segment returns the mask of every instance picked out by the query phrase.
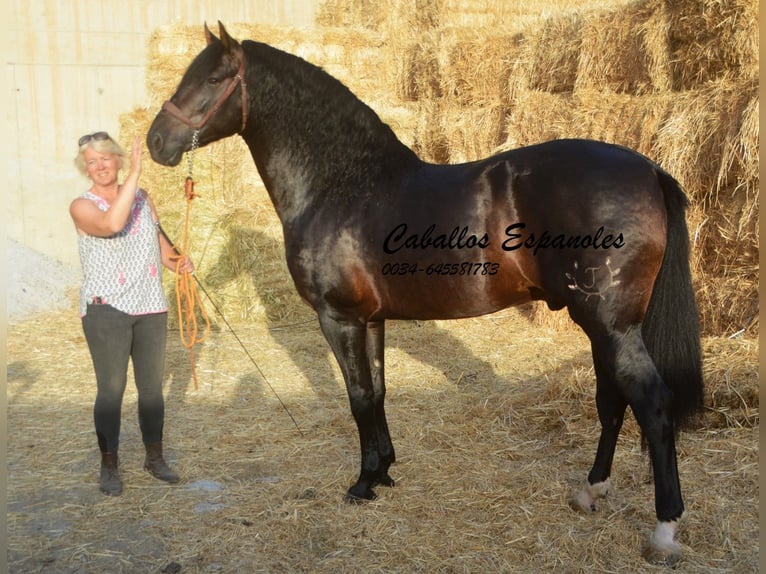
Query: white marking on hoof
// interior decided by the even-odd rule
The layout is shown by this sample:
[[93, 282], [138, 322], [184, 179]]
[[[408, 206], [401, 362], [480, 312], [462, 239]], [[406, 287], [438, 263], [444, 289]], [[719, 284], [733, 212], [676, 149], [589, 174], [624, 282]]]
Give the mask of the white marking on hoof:
[[605, 481], [593, 484], [586, 483], [585, 487], [569, 501], [570, 506], [575, 510], [587, 514], [594, 512], [597, 508], [596, 504], [597, 500], [606, 497], [611, 487], [611, 482], [608, 477]]
[[675, 533], [678, 526], [678, 521], [659, 522], [659, 520], [649, 541], [642, 554], [647, 561], [653, 564], [657, 564], [669, 566], [673, 566], [682, 558], [682, 551], [681, 547], [675, 540]]

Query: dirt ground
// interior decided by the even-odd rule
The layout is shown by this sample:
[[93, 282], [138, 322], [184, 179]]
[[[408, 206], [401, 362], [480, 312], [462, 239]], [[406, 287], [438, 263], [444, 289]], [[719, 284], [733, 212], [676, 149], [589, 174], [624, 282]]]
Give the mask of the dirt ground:
[[[654, 525], [652, 480], [635, 423], [629, 417], [618, 447], [613, 476], [614, 490], [594, 516], [577, 515], [566, 502], [581, 487], [593, 458], [598, 434], [593, 377], [587, 341], [580, 333], [535, 327], [516, 309], [481, 318], [449, 322], [389, 323], [387, 334], [387, 412], [398, 459], [391, 472], [397, 483], [394, 488], [377, 487], [378, 500], [362, 505], [347, 505], [342, 496], [358, 474], [358, 440], [337, 367], [308, 309], [292, 325], [271, 325], [264, 321], [235, 327], [258, 365], [256, 369], [226, 327], [217, 328], [197, 351], [198, 390], [192, 381], [189, 356], [172, 331], [168, 348], [166, 456], [183, 477], [179, 485], [162, 484], [142, 470], [143, 455], [136, 417], [136, 395], [131, 381], [124, 401], [121, 464], [125, 490], [121, 497], [107, 498], [98, 491], [98, 455], [92, 423], [93, 375], [72, 295], [65, 309], [26, 314], [8, 327], [8, 563], [12, 573], [417, 572], [665, 572], [666, 568], [647, 565], [639, 554]], [[678, 446], [680, 474], [688, 515], [678, 536], [686, 555], [675, 571], [695, 573], [755, 572], [759, 570], [757, 340], [705, 340], [706, 374], [717, 395], [702, 429], [682, 435]], [[299, 424], [295, 428], [283, 405]]]

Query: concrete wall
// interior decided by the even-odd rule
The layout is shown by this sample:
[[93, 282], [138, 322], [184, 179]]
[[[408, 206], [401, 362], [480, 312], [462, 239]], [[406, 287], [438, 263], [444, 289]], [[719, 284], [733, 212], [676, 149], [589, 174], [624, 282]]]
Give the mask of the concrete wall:
[[5, 199], [8, 236], [64, 263], [78, 265], [75, 234], [68, 212], [69, 202], [87, 188], [89, 182], [74, 169], [73, 159], [77, 151], [76, 140], [83, 134], [102, 129], [118, 135], [118, 116], [146, 103], [146, 55], [149, 35], [159, 26], [174, 23], [200, 24], [254, 22], [299, 27], [312, 27], [321, 0], [10, 0], [6, 40], [7, 130], [6, 139], [9, 143]]

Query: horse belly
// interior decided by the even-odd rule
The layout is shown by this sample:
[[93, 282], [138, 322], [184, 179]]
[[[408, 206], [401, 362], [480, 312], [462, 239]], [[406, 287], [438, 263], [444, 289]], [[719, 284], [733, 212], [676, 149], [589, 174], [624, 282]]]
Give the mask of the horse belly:
[[[515, 275], [503, 270], [503, 263], [496, 261], [456, 261], [452, 262], [408, 263], [403, 273], [381, 275], [380, 307], [374, 318], [387, 319], [416, 319], [421, 320], [466, 318], [488, 314], [515, 305], [527, 302], [531, 299], [530, 290], [516, 279]], [[400, 270], [405, 263], [387, 266], [384, 271]]]

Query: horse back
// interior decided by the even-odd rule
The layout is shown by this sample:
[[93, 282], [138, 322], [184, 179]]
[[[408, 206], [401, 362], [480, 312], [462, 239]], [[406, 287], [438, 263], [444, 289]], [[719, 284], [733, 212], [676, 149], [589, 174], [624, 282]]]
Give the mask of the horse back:
[[656, 166], [641, 155], [618, 146], [584, 140], [561, 140], [505, 152], [480, 161], [453, 165], [417, 164], [415, 168], [389, 175], [383, 183], [369, 182], [364, 202], [325, 205], [317, 210], [292, 259], [307, 262], [312, 272], [298, 265], [296, 284], [314, 306], [330, 305], [366, 318], [443, 319], [481, 315], [536, 299], [545, 299], [553, 309], [568, 305], [574, 295], [573, 284], [587, 286], [596, 267], [602, 275], [610, 265], [628, 277], [643, 259], [661, 259], [665, 238], [663, 196], [656, 177]]

